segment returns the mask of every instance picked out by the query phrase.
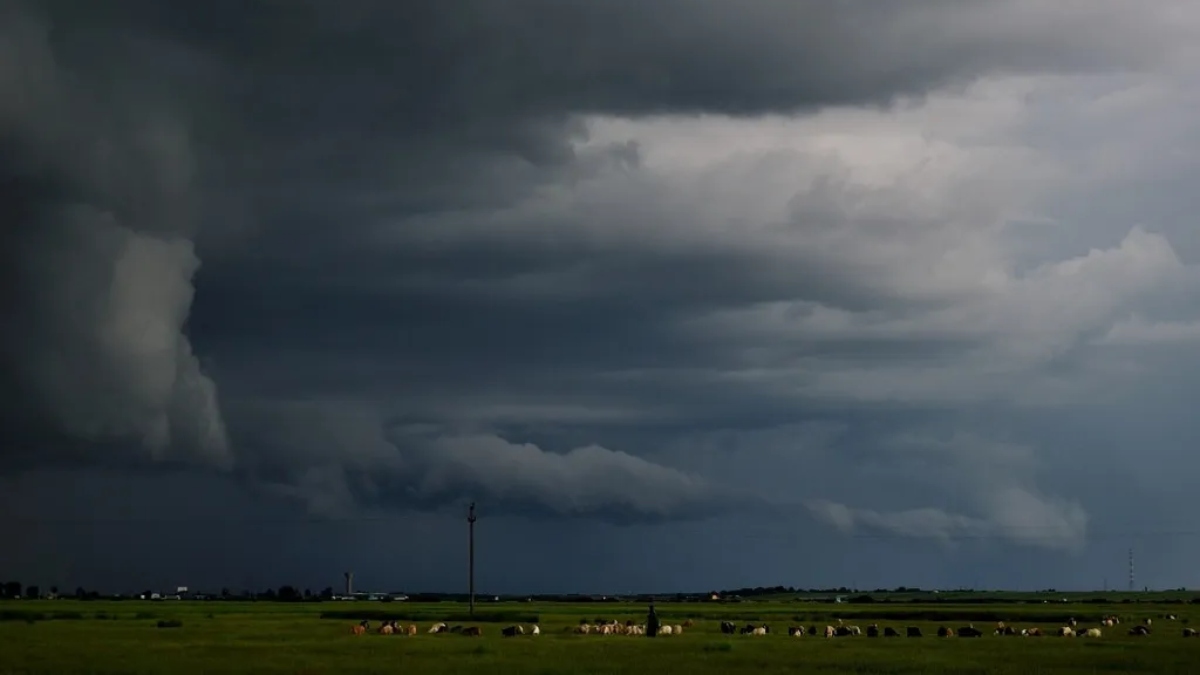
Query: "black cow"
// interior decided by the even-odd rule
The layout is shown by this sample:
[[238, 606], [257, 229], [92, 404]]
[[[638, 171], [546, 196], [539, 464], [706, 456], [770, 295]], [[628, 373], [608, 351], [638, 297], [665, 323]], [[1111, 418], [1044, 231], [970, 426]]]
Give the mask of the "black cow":
[[960, 637], [966, 637], [977, 638], [982, 636], [982, 631], [976, 628], [972, 625], [961, 627], [957, 630], [957, 635]]
[[507, 637], [511, 637], [515, 636], [519, 634], [524, 634], [524, 631], [522, 627], [518, 625], [514, 625], [503, 628], [501, 631], [502, 636]]
[[721, 633], [726, 634], [733, 634], [737, 632], [737, 628], [732, 622], [728, 621], [720, 621], [720, 629]]
[[906, 627], [906, 633], [907, 637], [923, 637], [922, 630], [918, 627], [908, 626], [910, 627]]
[[884, 637], [898, 637], [900, 636], [899, 632], [895, 629], [889, 626], [884, 628]]

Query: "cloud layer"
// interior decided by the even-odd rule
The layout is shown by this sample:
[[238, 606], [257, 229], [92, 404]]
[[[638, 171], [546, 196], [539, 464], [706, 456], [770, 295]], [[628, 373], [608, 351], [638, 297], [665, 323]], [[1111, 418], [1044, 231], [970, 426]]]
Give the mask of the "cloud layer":
[[[1197, 171], [1200, 12], [1166, 3], [1086, 2], [765, 2], [735, 11], [720, 1], [455, 3], [355, 1], [335, 11], [324, 4], [114, 2], [87, 12], [50, 0], [7, 4], [0, 14], [0, 265], [4, 270], [3, 423], [13, 436], [0, 457], [0, 472], [174, 470], [215, 475], [320, 518], [447, 512], [473, 499], [511, 518], [646, 527], [726, 518], [780, 523], [783, 537], [813, 526], [827, 537], [911, 539], [943, 555], [970, 540], [1052, 556], [1086, 551], [1106, 531], [1153, 527], [1181, 506], [1166, 486], [1188, 465], [1186, 399], [1195, 391], [1200, 250], [1191, 201]], [[1137, 520], [1122, 505], [1148, 503]]]

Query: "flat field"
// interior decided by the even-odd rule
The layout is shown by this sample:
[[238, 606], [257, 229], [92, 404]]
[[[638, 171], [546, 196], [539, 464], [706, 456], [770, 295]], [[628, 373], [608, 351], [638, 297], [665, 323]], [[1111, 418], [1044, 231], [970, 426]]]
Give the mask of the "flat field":
[[[447, 602], [430, 604], [346, 602], [306, 603], [164, 602], [35, 600], [0, 602], [0, 674], [140, 673], [188, 674], [461, 673], [513, 674], [756, 673], [998, 674], [1077, 673], [1200, 673], [1200, 638], [1182, 638], [1182, 628], [1200, 615], [1200, 605], [1025, 603], [985, 604], [926, 603], [826, 604], [782, 600], [728, 604], [706, 603], [658, 604], [659, 615], [668, 623], [696, 622], [683, 635], [656, 638], [570, 634], [583, 619], [645, 620], [646, 606], [606, 603], [490, 603], [478, 606], [474, 622], [467, 617], [465, 604]], [[828, 625], [839, 617], [853, 625], [920, 626], [924, 638], [791, 638], [786, 630], [789, 625]], [[1110, 613], [1124, 621], [1098, 639], [996, 637], [991, 634], [995, 621], [1052, 631], [1072, 615], [1083, 625], [1093, 625]], [[360, 619], [392, 618], [419, 625], [419, 636], [352, 635], [351, 627]], [[772, 633], [766, 636], [722, 635], [719, 621], [770, 624]], [[940, 639], [933, 635], [940, 624], [956, 628], [971, 622], [986, 632], [983, 638]], [[436, 621], [481, 626], [483, 637], [425, 633]], [[540, 636], [500, 637], [502, 626], [539, 623]], [[1153, 617], [1152, 635], [1131, 638], [1126, 629], [1147, 617]], [[178, 620], [180, 627], [159, 628], [164, 620]]]

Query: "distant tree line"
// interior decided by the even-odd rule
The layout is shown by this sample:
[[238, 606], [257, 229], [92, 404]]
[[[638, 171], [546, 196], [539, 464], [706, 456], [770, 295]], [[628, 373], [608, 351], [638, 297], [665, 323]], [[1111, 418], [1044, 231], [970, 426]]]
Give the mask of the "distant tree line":
[[[985, 604], [1001, 602], [1017, 602], [1044, 603], [1048, 596], [1062, 595], [1054, 589], [1031, 592], [986, 591], [961, 588], [950, 591], [931, 591], [910, 587], [864, 591], [845, 587], [800, 589], [792, 586], [772, 586], [716, 590], [703, 593], [635, 594], [622, 595], [546, 594], [511, 596], [477, 594], [476, 601], [594, 603], [649, 602], [740, 602], [763, 598], [802, 600], [807, 602], [882, 603], [926, 603], [953, 602], [957, 604]], [[320, 602], [336, 600], [335, 590], [328, 586], [319, 591], [292, 585], [283, 585], [258, 591], [223, 588], [217, 593], [188, 593], [187, 599], [221, 601]], [[57, 586], [51, 586], [45, 597], [67, 597], [79, 600], [113, 600], [160, 597], [166, 595], [147, 590], [135, 595], [113, 595], [78, 587], [71, 594], [60, 594]], [[1073, 592], [1073, 603], [1137, 602], [1138, 595], [1119, 592]], [[44, 597], [39, 585], [24, 586], [19, 581], [0, 583], [0, 599], [34, 599]], [[1200, 596], [1180, 587], [1177, 591], [1155, 592], [1154, 602], [1200, 604]], [[468, 601], [466, 593], [410, 593], [406, 600], [419, 603]], [[380, 602], [395, 602], [395, 593], [380, 595]], [[1162, 593], [1171, 593], [1173, 597], [1162, 597]]]

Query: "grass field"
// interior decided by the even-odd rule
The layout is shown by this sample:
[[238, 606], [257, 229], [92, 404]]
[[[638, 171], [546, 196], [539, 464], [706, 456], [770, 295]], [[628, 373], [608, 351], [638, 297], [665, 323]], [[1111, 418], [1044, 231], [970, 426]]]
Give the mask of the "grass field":
[[[569, 634], [568, 630], [584, 619], [645, 620], [644, 605], [501, 603], [478, 607], [476, 621], [468, 621], [463, 604], [158, 602], [0, 601], [0, 673], [169, 673], [173, 674], [278, 673], [462, 673], [517, 674], [651, 673], [701, 675], [708, 673], [876, 673], [881, 674], [1200, 673], [1200, 638], [1182, 638], [1184, 622], [1200, 617], [1200, 605], [1120, 604], [886, 604], [838, 605], [777, 600], [724, 605], [714, 603], [658, 604], [659, 615], [672, 624], [690, 618], [697, 624], [681, 636], [655, 638]], [[1019, 627], [1055, 628], [1071, 615], [1090, 625], [1106, 614], [1117, 614], [1125, 622], [1098, 639], [994, 637], [990, 631], [997, 617]], [[838, 617], [857, 625], [921, 626], [926, 638], [788, 638], [788, 625], [828, 624]], [[397, 618], [421, 627], [417, 637], [350, 634], [356, 618]], [[482, 638], [425, 634], [426, 628], [440, 620], [483, 627]], [[767, 636], [721, 635], [718, 622], [722, 621], [768, 623], [774, 632]], [[930, 636], [941, 623], [955, 628], [972, 621], [987, 634], [981, 639], [940, 639]], [[537, 621], [541, 635], [502, 639], [500, 627]], [[1124, 629], [1145, 617], [1154, 617], [1153, 635], [1141, 638], [1129, 637]], [[179, 620], [180, 628], [158, 628], [162, 620]], [[1163, 614], [1176, 614], [1178, 621], [1162, 620]]]

